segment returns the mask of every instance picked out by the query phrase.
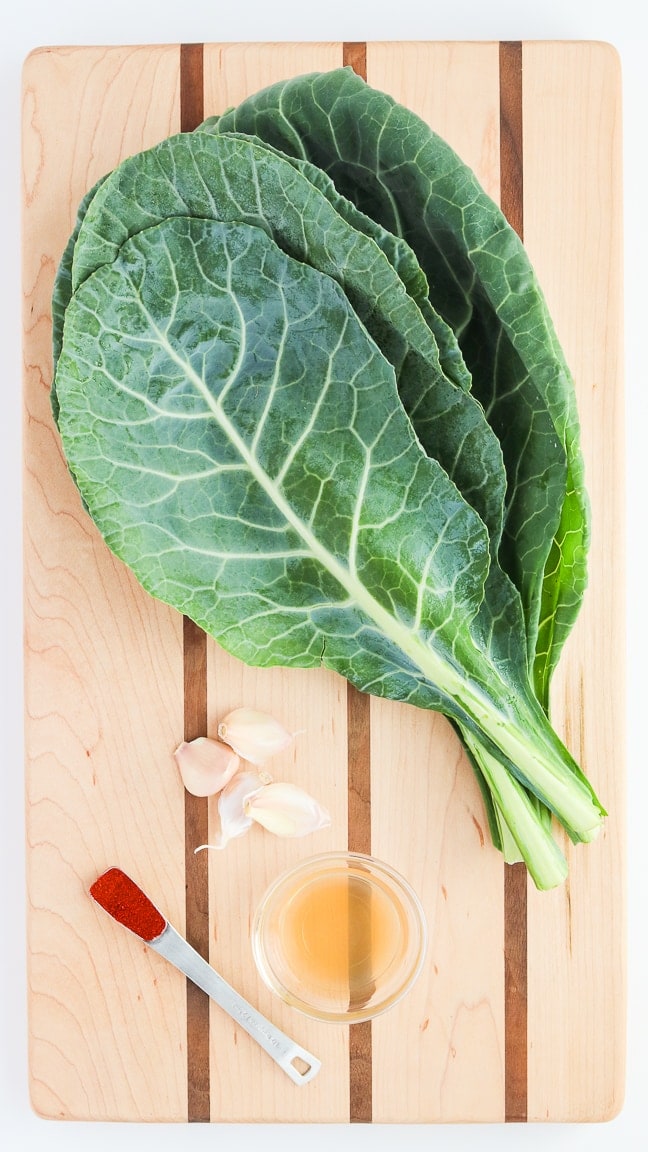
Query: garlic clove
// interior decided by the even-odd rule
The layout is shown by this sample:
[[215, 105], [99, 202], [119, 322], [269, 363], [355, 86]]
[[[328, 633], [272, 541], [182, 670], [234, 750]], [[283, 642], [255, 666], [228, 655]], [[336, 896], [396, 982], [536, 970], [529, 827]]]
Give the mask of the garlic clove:
[[218, 736], [220, 740], [231, 746], [240, 757], [255, 765], [262, 765], [271, 757], [289, 746], [294, 739], [294, 735], [286, 730], [280, 722], [268, 714], [251, 708], [242, 707], [233, 710], [222, 719], [218, 726]]
[[271, 783], [248, 796], [244, 804], [244, 811], [247, 816], [276, 835], [286, 837], [299, 837], [329, 826], [331, 822], [330, 814], [315, 799], [302, 789], [291, 783]]
[[194, 850], [197, 852], [206, 848], [223, 849], [230, 840], [240, 837], [251, 827], [253, 820], [245, 811], [246, 802], [266, 786], [265, 777], [253, 771], [248, 771], [243, 769], [233, 777], [220, 794], [218, 802], [218, 811], [220, 819], [220, 830], [212, 843], [201, 845]]
[[200, 797], [210, 796], [222, 790], [232, 778], [240, 767], [240, 758], [230, 746], [208, 737], [200, 737], [188, 742], [182, 742], [175, 751], [174, 755], [185, 789], [193, 795]]

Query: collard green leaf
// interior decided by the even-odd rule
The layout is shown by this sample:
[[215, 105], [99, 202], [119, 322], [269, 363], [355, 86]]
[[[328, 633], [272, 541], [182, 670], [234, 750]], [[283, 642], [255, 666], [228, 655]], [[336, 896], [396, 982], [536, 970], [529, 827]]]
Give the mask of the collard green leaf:
[[[254, 96], [220, 117], [213, 130], [252, 133], [282, 150], [308, 160], [327, 172], [341, 193], [387, 229], [404, 238], [414, 250], [428, 279], [431, 301], [455, 331], [473, 380], [473, 386], [502, 442], [508, 477], [507, 512], [500, 560], [522, 594], [529, 644], [529, 655], [538, 691], [546, 706], [549, 678], [577, 613], [585, 586], [589, 523], [573, 385], [537, 281], [521, 243], [500, 212], [456, 154], [414, 114], [368, 86], [348, 68], [282, 82]], [[546, 571], [546, 580], [538, 581], [538, 571]]]
[[[441, 365], [447, 378], [465, 390], [470, 390], [471, 380], [454, 333], [450, 327], [431, 305], [427, 280], [413, 251], [408, 244], [361, 211], [358, 207], [339, 193], [335, 185], [328, 175], [309, 161], [286, 154], [257, 138], [235, 133], [226, 133], [230, 137], [239, 136], [244, 139], [251, 139], [259, 146], [271, 150], [291, 163], [316, 187], [321, 191], [343, 218], [357, 230], [372, 238], [384, 253], [402, 281], [408, 293], [417, 304], [433, 334], [438, 346]], [[195, 131], [217, 133], [219, 117], [213, 117], [204, 122]]]
[[353, 227], [314, 183], [288, 160], [250, 140], [196, 133], [179, 135], [129, 159], [106, 179], [90, 203], [75, 242], [72, 278], [75, 289], [96, 269], [111, 262], [127, 237], [166, 218], [182, 215], [250, 223], [263, 228], [283, 251], [333, 277], [341, 284], [356, 314], [395, 369], [400, 396], [429, 455], [438, 460], [488, 526], [493, 553], [500, 541], [506, 481], [500, 445], [475, 398], [445, 377], [435, 337], [391, 261], [370, 235]]
[[[118, 257], [86, 278], [67, 307], [64, 348], [59, 361], [60, 429], [68, 461], [107, 543], [129, 564], [149, 591], [191, 615], [234, 654], [253, 664], [286, 662], [308, 667], [348, 659], [365, 689], [385, 676], [382, 662], [387, 642], [361, 610], [364, 602], [412, 634], [438, 632], [448, 654], [479, 608], [488, 571], [488, 535], [476, 512], [463, 501], [438, 464], [423, 454], [397, 396], [394, 374], [333, 280], [282, 254], [259, 228], [177, 217], [143, 230], [124, 243]], [[390, 673], [403, 679], [397, 695], [406, 700], [426, 691], [400, 654], [392, 654]], [[372, 648], [382, 652], [374, 671]], [[415, 530], [423, 509], [424, 534]]]
[[85, 501], [109, 546], [132, 568], [144, 587], [199, 622], [230, 651], [248, 663], [332, 667], [364, 691], [442, 710], [468, 729], [560, 815], [575, 838], [588, 839], [600, 823], [601, 807], [526, 686], [526, 673], [505, 660], [496, 666], [484, 648], [479, 615], [491, 569], [489, 532], [437, 462], [425, 454], [399, 399], [394, 372], [333, 278], [281, 252], [266, 231], [251, 225], [175, 216], [124, 239], [116, 255], [80, 281], [66, 309], [63, 347], [58, 362], [59, 425], [66, 456]]

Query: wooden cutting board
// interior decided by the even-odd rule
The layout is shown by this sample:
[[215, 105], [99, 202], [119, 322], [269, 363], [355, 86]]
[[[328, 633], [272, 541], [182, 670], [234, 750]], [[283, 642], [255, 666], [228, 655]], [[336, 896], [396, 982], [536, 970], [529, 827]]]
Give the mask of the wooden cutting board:
[[[30, 1079], [33, 1107], [45, 1117], [88, 1120], [345, 1122], [602, 1121], [621, 1107], [624, 1081], [625, 981], [623, 419], [621, 344], [621, 138], [619, 64], [613, 49], [600, 43], [437, 43], [169, 45], [38, 49], [25, 62], [23, 85], [26, 709]], [[610, 814], [600, 839], [588, 848], [567, 848], [571, 875], [563, 888], [541, 895], [490, 848], [479, 791], [445, 719], [360, 696], [332, 673], [251, 670], [231, 659], [168, 608], [148, 597], [100, 540], [66, 471], [49, 410], [52, 283], [84, 191], [123, 158], [283, 77], [340, 66], [343, 60], [418, 113], [455, 147], [520, 231], [535, 264], [577, 385], [593, 519], [590, 589], [555, 682], [553, 722], [592, 779]], [[313, 1022], [273, 999], [256, 977], [249, 942], [250, 917], [269, 880], [305, 855], [347, 846], [385, 858], [406, 876], [422, 898], [431, 935], [425, 970], [407, 999], [371, 1024], [343, 1026]], [[185, 797], [171, 753], [182, 737], [214, 732], [219, 716], [240, 703], [268, 710], [301, 732], [274, 772], [309, 789], [332, 813], [332, 827], [301, 841], [278, 840], [258, 828], [220, 853], [192, 852], [216, 827], [213, 803]], [[299, 1089], [230, 1020], [88, 899], [88, 885], [114, 863], [129, 872], [230, 981], [277, 1023], [323, 1060], [320, 1076]]]

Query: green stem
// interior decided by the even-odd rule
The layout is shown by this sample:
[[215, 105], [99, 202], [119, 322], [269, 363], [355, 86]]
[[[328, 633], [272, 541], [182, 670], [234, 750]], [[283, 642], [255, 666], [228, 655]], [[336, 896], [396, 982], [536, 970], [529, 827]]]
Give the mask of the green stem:
[[510, 863], [523, 859], [537, 888], [545, 890], [555, 887], [563, 882], [567, 874], [567, 861], [554, 839], [534, 800], [520, 783], [494, 755], [477, 739], [472, 731], [461, 728], [462, 737], [471, 755], [483, 776], [493, 796], [504, 857]]

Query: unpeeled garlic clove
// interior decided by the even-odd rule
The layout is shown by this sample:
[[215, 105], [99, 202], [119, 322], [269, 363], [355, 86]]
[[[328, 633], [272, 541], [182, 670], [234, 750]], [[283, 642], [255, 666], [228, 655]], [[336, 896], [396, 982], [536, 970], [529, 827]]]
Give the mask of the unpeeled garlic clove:
[[242, 707], [233, 710], [222, 719], [218, 726], [218, 736], [220, 740], [231, 746], [241, 758], [255, 765], [262, 765], [271, 757], [289, 746], [293, 740], [293, 734], [287, 731], [282, 724], [269, 714], [250, 708]]
[[245, 812], [245, 805], [257, 792], [266, 786], [267, 776], [243, 769], [234, 776], [220, 794], [218, 802], [218, 811], [220, 819], [220, 830], [212, 843], [200, 845], [195, 851], [197, 852], [206, 848], [223, 849], [229, 841], [243, 835], [251, 826], [254, 820]]
[[240, 758], [230, 746], [208, 737], [200, 737], [188, 742], [183, 741], [173, 753], [185, 788], [191, 794], [200, 797], [210, 796], [222, 790], [240, 768]]
[[251, 793], [244, 802], [244, 814], [276, 835], [286, 837], [300, 837], [322, 828], [330, 826], [331, 820], [329, 813], [311, 796], [302, 789], [291, 783], [271, 783], [260, 789]]

